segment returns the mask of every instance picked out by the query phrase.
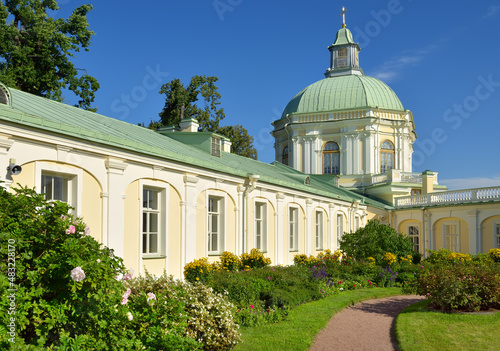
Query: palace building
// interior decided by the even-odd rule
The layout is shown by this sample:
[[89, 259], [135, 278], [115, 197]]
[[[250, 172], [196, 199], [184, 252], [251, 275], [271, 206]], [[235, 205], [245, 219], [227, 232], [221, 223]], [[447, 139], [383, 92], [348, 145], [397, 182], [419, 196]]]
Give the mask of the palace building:
[[276, 264], [292, 264], [295, 254], [316, 255], [326, 249], [336, 249], [344, 232], [354, 231], [372, 219], [377, 219], [410, 236], [419, 252], [444, 247], [451, 250], [475, 254], [500, 246], [500, 187], [449, 191], [438, 183], [437, 172], [412, 173], [412, 145], [416, 138], [414, 117], [387, 85], [376, 78], [365, 76], [359, 64], [359, 47], [344, 24], [330, 47], [330, 66], [324, 78], [300, 91], [286, 107], [280, 119], [273, 123], [277, 161], [267, 164], [230, 153], [230, 142], [220, 135], [198, 131], [197, 120], [184, 118], [177, 128], [166, 128], [155, 131], [23, 92], [0, 83], [0, 167], [1, 185], [8, 188], [17, 184], [35, 188], [49, 199], [68, 202], [91, 228], [91, 235], [123, 258], [126, 265], [137, 272], [168, 273], [180, 278], [185, 264], [197, 258], [207, 257], [214, 262], [224, 250], [239, 254], [258, 248]]

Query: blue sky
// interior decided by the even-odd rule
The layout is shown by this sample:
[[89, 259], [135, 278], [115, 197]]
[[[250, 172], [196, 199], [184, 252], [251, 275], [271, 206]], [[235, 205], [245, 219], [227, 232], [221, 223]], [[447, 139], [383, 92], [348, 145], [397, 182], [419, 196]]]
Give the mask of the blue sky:
[[[270, 162], [274, 160], [273, 140], [270, 134], [272, 121], [278, 118], [289, 100], [304, 87], [321, 79], [329, 63], [328, 47], [333, 41], [342, 21], [340, 14], [342, 6], [347, 7], [346, 24], [361, 47], [360, 64], [366, 74], [383, 80], [397, 93], [405, 108], [413, 111], [418, 137], [415, 146], [413, 170], [419, 172], [428, 169], [439, 172], [439, 181], [453, 189], [500, 185], [500, 0], [469, 1], [393, 0], [376, 1], [362, 0], [327, 1], [323, 0], [295, 1], [249, 0], [146, 0], [142, 2], [124, 0], [118, 1], [94, 1], [94, 9], [89, 15], [90, 28], [96, 32], [89, 52], [80, 52], [75, 64], [99, 80], [101, 88], [97, 93], [96, 103], [99, 113], [135, 124], [157, 119], [165, 100], [158, 92], [161, 85], [176, 77], [187, 83], [192, 75], [219, 76], [218, 84], [226, 117], [223, 124], [242, 124], [254, 138], [260, 161]], [[61, 0], [58, 15], [66, 17], [75, 7], [87, 1]]]

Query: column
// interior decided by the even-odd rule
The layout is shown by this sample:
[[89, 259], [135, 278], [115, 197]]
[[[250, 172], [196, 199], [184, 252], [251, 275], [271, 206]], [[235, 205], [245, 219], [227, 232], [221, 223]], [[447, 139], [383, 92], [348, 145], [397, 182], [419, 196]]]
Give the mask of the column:
[[12, 183], [12, 179], [8, 179], [4, 176], [8, 173], [4, 170], [10, 165], [8, 154], [8, 152], [14, 143], [14, 140], [8, 138], [4, 138], [3, 135], [0, 139], [0, 169], [2, 170], [0, 174], [0, 180], [4, 181], [4, 183], [0, 183], [0, 185], [8, 190]]
[[369, 132], [364, 134], [365, 141], [364, 146], [365, 146], [364, 159], [364, 170], [365, 174], [373, 174], [378, 172], [375, 172], [374, 161], [374, 141], [372, 136]]
[[473, 255], [476, 255], [480, 250], [480, 249], [477, 232], [478, 234], [477, 226], [478, 228], [477, 219], [478, 211], [474, 209], [475, 210], [472, 210], [467, 212], [468, 218], [467, 222], [469, 231], [468, 233], [469, 245], [469, 253]]
[[243, 215], [244, 217], [243, 208], [243, 195], [246, 188], [242, 185], [238, 185], [237, 190], [238, 196], [238, 200], [236, 214], [237, 221], [236, 228], [236, 241], [235, 239], [236, 250], [235, 254], [240, 256], [243, 252], [243, 230], [244, 220]]
[[278, 192], [276, 195], [277, 204], [276, 205], [276, 217], [275, 226], [276, 230], [275, 235], [276, 240], [275, 244], [276, 250], [276, 264], [284, 264], [284, 259], [283, 255], [284, 249], [284, 229], [283, 225], [284, 211], [284, 203], [283, 201], [286, 196], [282, 193]]
[[311, 234], [311, 206], [313, 202], [310, 198], [306, 198], [305, 229], [305, 252], [308, 256], [312, 254], [311, 241], [312, 241]]
[[303, 163], [302, 172], [308, 174], [311, 172], [311, 162], [310, 158], [311, 152], [311, 138], [307, 137], [303, 137]]
[[[290, 153], [289, 156], [289, 166], [297, 170], [301, 170], [299, 168], [299, 148], [300, 138], [298, 137], [293, 137], [291, 138], [292, 146], [292, 153], [290, 158]], [[291, 165], [290, 163], [291, 160]]]
[[330, 219], [328, 227], [328, 245], [327, 249], [334, 251], [337, 247], [336, 242], [336, 217], [335, 204], [330, 202], [329, 207], [329, 217]]
[[196, 241], [197, 226], [196, 207], [198, 191], [196, 189], [199, 178], [195, 175], [186, 173], [183, 178], [184, 182], [184, 201], [182, 201], [183, 213], [182, 237], [181, 242], [182, 247], [181, 258], [181, 267], [184, 267], [189, 262], [193, 261], [196, 257]]
[[120, 257], [123, 257], [124, 253], [124, 202], [125, 196], [124, 192], [125, 186], [123, 183], [123, 175], [127, 165], [123, 160], [108, 158], [105, 162], [107, 173], [108, 182], [107, 187], [108, 191], [107, 204], [106, 212], [107, 222], [107, 243], [110, 248], [114, 250], [115, 254]]
[[360, 149], [360, 140], [359, 135], [353, 135], [352, 138], [352, 163], [353, 161], [352, 169], [352, 173], [355, 174], [359, 174], [360, 172], [360, 163], [362, 162], [360, 159], [361, 150]]

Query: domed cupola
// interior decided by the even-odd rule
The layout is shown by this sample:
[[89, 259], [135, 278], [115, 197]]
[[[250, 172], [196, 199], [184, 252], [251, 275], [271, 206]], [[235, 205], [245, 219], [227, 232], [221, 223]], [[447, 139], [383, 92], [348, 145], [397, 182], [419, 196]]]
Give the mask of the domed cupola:
[[327, 71], [324, 78], [309, 85], [296, 94], [285, 107], [280, 119], [274, 121], [272, 134], [275, 139], [276, 160], [304, 173], [328, 176], [335, 175], [339, 177], [339, 184], [346, 187], [364, 189], [375, 184], [381, 184], [381, 180], [394, 182], [401, 174], [410, 177], [412, 169], [412, 145], [416, 137], [412, 113], [404, 107], [396, 94], [388, 85], [376, 78], [367, 76], [359, 66], [358, 55], [360, 48], [345, 24], [345, 8], [341, 13], [344, 19], [342, 27], [337, 33], [334, 43], [329, 47], [330, 55], [330, 67]]
[[349, 29], [346, 28], [345, 19], [346, 8], [342, 8], [343, 23], [341, 29], [337, 32], [335, 42], [328, 48], [331, 54], [330, 65], [325, 74], [326, 77], [332, 77], [346, 75], [364, 75], [363, 71], [359, 68], [359, 58], [358, 53], [360, 50], [359, 44], [354, 42], [352, 34]]

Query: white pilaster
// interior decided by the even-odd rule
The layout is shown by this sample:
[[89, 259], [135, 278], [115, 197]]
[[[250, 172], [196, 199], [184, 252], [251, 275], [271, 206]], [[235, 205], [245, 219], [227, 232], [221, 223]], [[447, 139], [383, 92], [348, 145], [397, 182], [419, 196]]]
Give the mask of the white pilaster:
[[299, 168], [299, 145], [300, 141], [299, 137], [292, 137], [291, 140], [292, 143], [291, 147], [292, 153], [291, 158], [289, 157], [289, 162], [290, 162], [290, 158], [292, 161], [293, 162], [289, 165], [293, 168], [297, 170], [301, 170]]
[[276, 209], [276, 230], [275, 235], [276, 241], [275, 245], [276, 249], [276, 264], [284, 264], [283, 249], [288, 246], [285, 245], [283, 237], [284, 237], [283, 231], [284, 232], [283, 224], [284, 212], [284, 201], [285, 195], [280, 192], [276, 194], [276, 202], [277, 200]]
[[125, 184], [123, 184], [122, 178], [127, 165], [123, 160], [109, 158], [104, 162], [107, 170], [107, 185], [108, 193], [106, 213], [107, 219], [107, 243], [110, 248], [114, 250], [115, 254], [120, 257], [123, 257], [124, 253], [124, 223], [123, 218], [125, 193], [124, 195]]
[[182, 236], [181, 243], [182, 247], [181, 256], [181, 267], [183, 267], [189, 262], [193, 261], [196, 257], [196, 235], [197, 229], [196, 222], [196, 200], [198, 193], [196, 188], [199, 178], [195, 175], [186, 173], [183, 178], [184, 184], [184, 199], [183, 214]]

